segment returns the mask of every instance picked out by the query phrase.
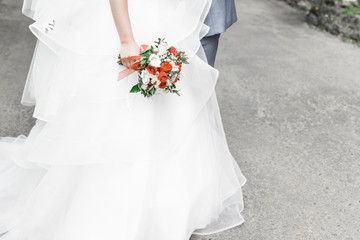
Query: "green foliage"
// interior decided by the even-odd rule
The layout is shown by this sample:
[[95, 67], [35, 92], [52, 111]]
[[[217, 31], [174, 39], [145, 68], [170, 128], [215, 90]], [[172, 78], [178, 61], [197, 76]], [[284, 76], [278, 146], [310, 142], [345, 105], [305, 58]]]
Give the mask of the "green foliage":
[[310, 28], [315, 28], [315, 25], [310, 22], [307, 22], [307, 23]]
[[344, 13], [351, 15], [360, 15], [360, 0], [358, 0], [358, 3], [356, 4], [354, 3], [353, 2], [351, 7], [347, 7], [344, 9]]
[[135, 84], [137, 85], [134, 85], [130, 91], [131, 93], [135, 93], [140, 92], [140, 89], [139, 84]]

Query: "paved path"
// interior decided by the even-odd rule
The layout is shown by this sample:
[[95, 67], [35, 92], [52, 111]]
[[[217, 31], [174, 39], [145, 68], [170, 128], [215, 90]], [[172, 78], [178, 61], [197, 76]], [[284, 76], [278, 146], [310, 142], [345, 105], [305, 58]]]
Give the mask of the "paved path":
[[[313, 240], [318, 239], [355, 240], [360, 239], [360, 57], [360, 49], [353, 45], [344, 43], [335, 37], [308, 27], [303, 21], [302, 14], [281, 2], [270, 0], [239, 0], [238, 5], [239, 22], [223, 35], [217, 66], [221, 72], [217, 90], [224, 124], [231, 150], [248, 179], [248, 184], [244, 187], [246, 224], [220, 234], [204, 237], [193, 237], [192, 240]], [[33, 122], [30, 109], [18, 105], [35, 41], [26, 28], [30, 22], [19, 14], [20, 0], [0, 0], [0, 136], [9, 135], [27, 134]], [[11, 10], [5, 12], [4, 6]]]

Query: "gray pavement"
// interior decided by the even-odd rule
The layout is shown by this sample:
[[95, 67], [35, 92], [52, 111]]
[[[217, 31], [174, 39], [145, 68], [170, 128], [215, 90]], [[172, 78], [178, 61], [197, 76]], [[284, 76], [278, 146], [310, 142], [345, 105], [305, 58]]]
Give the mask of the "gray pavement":
[[[191, 240], [271, 240], [314, 239], [360, 240], [360, 61], [360, 49], [354, 45], [342, 42], [334, 36], [310, 28], [304, 23], [302, 14], [284, 3], [273, 0], [237, 0], [239, 20], [222, 38], [217, 64], [221, 74], [217, 88], [217, 92], [223, 120], [230, 148], [248, 180], [244, 188], [245, 205], [244, 216], [246, 221], [243, 225], [221, 233], [209, 236], [194, 236]], [[31, 22], [20, 14], [21, 0], [0, 0], [0, 136], [27, 134], [34, 122], [31, 117], [32, 109], [21, 106], [19, 103], [35, 42], [26, 26]]]

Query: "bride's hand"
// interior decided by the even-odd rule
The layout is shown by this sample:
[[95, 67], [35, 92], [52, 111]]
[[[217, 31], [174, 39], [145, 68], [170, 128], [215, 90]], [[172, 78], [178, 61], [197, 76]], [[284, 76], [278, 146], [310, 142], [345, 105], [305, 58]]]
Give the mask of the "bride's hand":
[[[128, 10], [128, 0], [110, 0], [111, 9], [113, 14], [114, 21], [118, 32], [121, 43], [121, 50], [120, 52], [121, 58], [125, 58], [134, 56], [138, 56], [140, 54], [140, 50], [139, 46], [135, 42], [130, 21]], [[136, 61], [134, 60], [128, 59], [122, 61], [123, 65], [128, 68]]]
[[[138, 56], [140, 54], [140, 50], [139, 46], [135, 41], [131, 41], [131, 42], [122, 43], [120, 52], [121, 58], [125, 58], [134, 56]], [[122, 61], [123, 65], [128, 68], [136, 61], [132, 59], [127, 59]]]

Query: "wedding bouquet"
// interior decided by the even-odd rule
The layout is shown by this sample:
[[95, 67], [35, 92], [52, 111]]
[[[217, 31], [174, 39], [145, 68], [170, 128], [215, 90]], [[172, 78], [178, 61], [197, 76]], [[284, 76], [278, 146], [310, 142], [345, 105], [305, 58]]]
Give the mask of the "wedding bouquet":
[[[159, 38], [158, 41], [155, 41], [155, 45], [150, 46], [144, 45], [141, 46], [140, 56], [130, 57], [124, 59], [134, 59], [135, 61], [131, 66], [119, 74], [119, 80], [120, 80], [134, 72], [138, 71], [138, 83], [133, 86], [130, 91], [132, 93], [140, 92], [145, 97], [149, 98], [156, 94], [165, 93], [174, 93], [180, 96], [179, 92], [176, 88], [176, 83], [183, 77], [182, 68], [182, 64], [188, 64], [188, 58], [184, 51], [178, 51], [174, 46], [169, 46], [165, 39]], [[121, 56], [119, 55], [118, 65], [123, 65]]]

